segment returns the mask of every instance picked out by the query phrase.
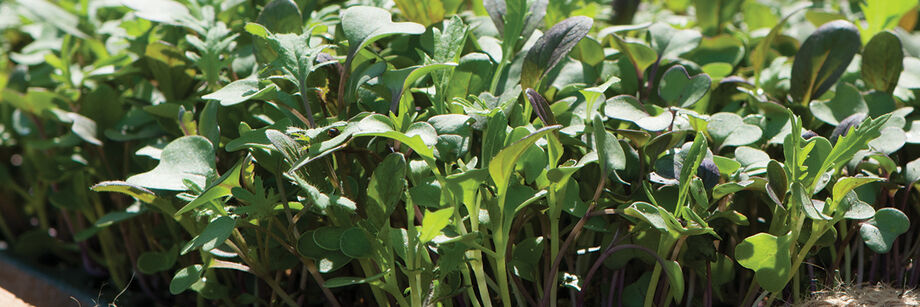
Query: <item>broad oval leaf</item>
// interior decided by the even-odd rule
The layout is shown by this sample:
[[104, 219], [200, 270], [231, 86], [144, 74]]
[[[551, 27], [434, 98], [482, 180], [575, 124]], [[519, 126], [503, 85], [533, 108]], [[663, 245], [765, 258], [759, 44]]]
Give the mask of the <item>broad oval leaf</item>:
[[399, 34], [420, 34], [425, 32], [425, 27], [419, 24], [411, 22], [392, 22], [392, 17], [390, 12], [381, 8], [365, 6], [355, 6], [345, 9], [341, 14], [341, 26], [349, 45], [346, 67], [350, 65], [351, 61], [357, 52], [369, 44], [379, 39], [390, 35]]
[[171, 281], [169, 287], [170, 294], [176, 295], [183, 292], [200, 280], [204, 270], [204, 266], [200, 264], [197, 264], [185, 267], [176, 272]]
[[160, 162], [153, 170], [132, 176], [127, 179], [127, 183], [147, 188], [153, 189], [179, 191], [184, 191], [188, 189], [183, 181], [188, 180], [200, 187], [205, 187], [207, 178], [215, 175], [215, 152], [210, 140], [200, 136], [185, 136], [174, 140], [165, 147], [161, 153]]
[[750, 144], [759, 141], [762, 135], [762, 130], [757, 126], [745, 123], [741, 117], [733, 113], [722, 112], [712, 115], [707, 124], [706, 129], [712, 138], [714, 143], [720, 147], [729, 146], [737, 146]]
[[779, 237], [765, 233], [758, 233], [745, 239], [735, 247], [735, 257], [737, 261], [741, 266], [755, 271], [755, 278], [760, 285], [766, 290], [772, 292], [779, 292], [785, 287], [792, 273], [790, 249], [793, 239], [790, 233]]
[[406, 161], [404, 156], [400, 153], [394, 153], [387, 156], [381, 164], [374, 170], [367, 188], [367, 195], [369, 199], [367, 208], [369, 221], [376, 227], [383, 227], [395, 209], [396, 204], [401, 198], [406, 187], [405, 175], [406, 173]]
[[690, 77], [686, 69], [680, 65], [675, 65], [667, 70], [660, 81], [658, 87], [659, 96], [670, 106], [678, 106], [684, 108], [688, 108], [698, 101], [709, 91], [711, 84], [711, 80], [709, 76], [705, 74], [701, 74]]
[[359, 258], [370, 257], [372, 254], [372, 248], [371, 243], [368, 239], [367, 236], [363, 230], [357, 227], [353, 227], [346, 230], [341, 234], [340, 241], [340, 250], [346, 255], [353, 258]]
[[564, 20], [551, 27], [530, 49], [525, 57], [521, 73], [522, 88], [536, 88], [546, 73], [554, 68], [576, 45], [583, 38], [587, 35], [593, 24], [593, 19], [583, 16], [575, 16]]
[[904, 67], [903, 64], [904, 55], [900, 39], [894, 33], [887, 31], [877, 33], [867, 44], [862, 54], [861, 71], [862, 76], [866, 84], [877, 90], [890, 93], [894, 91]]
[[861, 225], [860, 234], [862, 238], [868, 247], [877, 253], [887, 253], [891, 248], [895, 239], [900, 235], [906, 232], [909, 227], [909, 219], [904, 213], [897, 209], [893, 208], [884, 208], [877, 211], [874, 217]]
[[139, 255], [137, 259], [137, 266], [138, 270], [145, 274], [152, 274], [170, 269], [175, 263], [178, 256], [177, 249], [174, 245], [170, 250], [162, 252], [147, 251]]
[[835, 126], [840, 124], [845, 119], [853, 114], [862, 113], [868, 113], [869, 109], [866, 103], [856, 87], [847, 83], [841, 83], [837, 88], [835, 95], [830, 101], [813, 101], [809, 104], [809, 108], [815, 117], [824, 122]]
[[673, 121], [673, 113], [654, 105], [643, 105], [637, 98], [627, 95], [619, 95], [607, 100], [604, 109], [604, 113], [607, 117], [632, 122], [642, 129], [650, 131], [660, 131], [668, 128]]
[[228, 216], [221, 216], [212, 220], [199, 235], [194, 238], [182, 248], [180, 254], [184, 255], [191, 251], [200, 247], [204, 253], [224, 243], [228, 239], [235, 227], [236, 220]]
[[859, 32], [853, 24], [844, 20], [837, 20], [826, 23], [820, 27], [806, 39], [796, 54], [792, 69], [789, 93], [794, 101], [804, 104], [820, 96], [834, 85], [843, 73], [861, 46]]

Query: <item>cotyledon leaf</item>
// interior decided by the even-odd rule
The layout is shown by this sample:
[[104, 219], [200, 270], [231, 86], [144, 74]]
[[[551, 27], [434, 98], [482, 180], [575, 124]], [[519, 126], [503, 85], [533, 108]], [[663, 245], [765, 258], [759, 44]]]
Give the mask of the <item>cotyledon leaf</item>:
[[183, 191], [188, 189], [182, 181], [188, 180], [203, 188], [206, 184], [206, 179], [215, 174], [215, 154], [213, 146], [209, 140], [200, 136], [185, 136], [174, 140], [167, 145], [161, 153], [160, 162], [153, 170], [129, 177], [126, 181], [130, 184], [152, 189]]
[[350, 65], [351, 61], [360, 49], [379, 39], [390, 35], [399, 34], [420, 34], [425, 32], [425, 27], [420, 24], [409, 22], [393, 22], [391, 13], [381, 8], [365, 6], [353, 6], [342, 11], [341, 16], [341, 24], [343, 32], [349, 44], [346, 62], [346, 67]]
[[790, 233], [779, 237], [766, 233], [759, 233], [745, 239], [735, 247], [735, 256], [739, 264], [744, 267], [755, 271], [755, 278], [760, 285], [766, 290], [772, 292], [779, 292], [785, 287], [792, 273], [790, 248], [793, 239]]
[[522, 79], [522, 86], [525, 88], [536, 88], [547, 72], [552, 70], [575, 46], [579, 41], [587, 35], [593, 24], [593, 19], [583, 16], [575, 16], [564, 20], [558, 23], [545, 32], [543, 36], [535, 42], [534, 46], [530, 49], [525, 57], [521, 73]]
[[900, 39], [894, 34], [888, 31], [884, 31], [878, 33], [870, 39], [866, 45], [862, 54], [861, 71], [863, 79], [868, 85], [877, 90], [890, 93], [894, 91], [904, 67], [903, 66], [904, 53]]
[[861, 46], [859, 32], [853, 24], [844, 20], [835, 20], [822, 25], [804, 41], [796, 54], [792, 69], [789, 92], [794, 101], [804, 104], [820, 96], [834, 85], [841, 76]]

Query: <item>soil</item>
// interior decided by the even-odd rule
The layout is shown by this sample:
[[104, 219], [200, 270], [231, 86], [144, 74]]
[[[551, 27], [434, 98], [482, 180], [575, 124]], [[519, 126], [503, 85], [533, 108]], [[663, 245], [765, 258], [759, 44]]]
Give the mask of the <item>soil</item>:
[[801, 304], [796, 305], [801, 307], [836, 306], [884, 306], [888, 307], [915, 306], [920, 306], [920, 290], [907, 290], [894, 288], [883, 284], [876, 284], [878, 285], [859, 287], [850, 287], [817, 292], [810, 298]]

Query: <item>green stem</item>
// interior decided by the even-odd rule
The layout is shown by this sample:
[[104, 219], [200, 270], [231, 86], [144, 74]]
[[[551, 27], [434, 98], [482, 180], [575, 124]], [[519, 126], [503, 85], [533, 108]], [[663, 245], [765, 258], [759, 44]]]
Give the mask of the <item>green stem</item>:
[[[508, 279], [506, 258], [507, 250], [507, 244], [504, 232], [503, 231], [499, 231], [494, 234], [495, 239], [494, 240], [497, 254], [496, 263], [496, 273], [503, 306], [511, 306], [511, 297]], [[500, 206], [504, 206], [504, 196], [500, 202]]]
[[[551, 187], [551, 190], [548, 196], [548, 203], [554, 206], [554, 207], [550, 209], [550, 259], [554, 259], [558, 256], [560, 235], [559, 224], [561, 212], [561, 205], [563, 204], [558, 203], [556, 192], [554, 187]], [[551, 306], [555, 306], [557, 301], [558, 287], [550, 287], [549, 300]]]

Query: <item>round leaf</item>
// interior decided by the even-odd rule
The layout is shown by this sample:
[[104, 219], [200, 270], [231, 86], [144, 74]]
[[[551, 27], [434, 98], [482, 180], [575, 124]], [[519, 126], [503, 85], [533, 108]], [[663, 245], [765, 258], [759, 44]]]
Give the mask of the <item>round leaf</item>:
[[161, 154], [160, 163], [151, 171], [129, 177], [126, 181], [130, 184], [153, 189], [180, 191], [185, 191], [188, 187], [182, 182], [187, 179], [200, 187], [205, 187], [207, 178], [215, 175], [215, 154], [213, 146], [209, 140], [200, 136], [185, 136], [174, 140], [165, 147]]
[[909, 226], [909, 219], [904, 213], [897, 209], [893, 208], [884, 208], [877, 211], [874, 217], [861, 225], [860, 234], [862, 238], [868, 247], [877, 253], [887, 253], [891, 248], [895, 239], [900, 235], [906, 232]]
[[659, 96], [670, 106], [677, 106], [687, 108], [691, 106], [701, 99], [709, 90], [711, 84], [711, 80], [709, 76], [705, 74], [701, 74], [690, 77], [686, 69], [680, 65], [675, 65], [666, 71], [662, 77], [658, 87]]
[[204, 266], [200, 264], [196, 264], [194, 265], [185, 267], [176, 272], [171, 281], [169, 287], [170, 294], [176, 295], [183, 292], [201, 279], [204, 268]]
[[735, 247], [735, 256], [738, 263], [744, 267], [755, 271], [755, 278], [764, 289], [771, 292], [779, 292], [784, 288], [791, 275], [791, 264], [790, 245], [792, 241], [792, 236], [788, 234], [780, 237], [765, 233], [759, 233], [745, 239]]
[[353, 258], [359, 258], [370, 257], [372, 254], [372, 249], [371, 244], [364, 231], [356, 227], [352, 227], [343, 232], [340, 238], [340, 247], [342, 252], [346, 255]]

